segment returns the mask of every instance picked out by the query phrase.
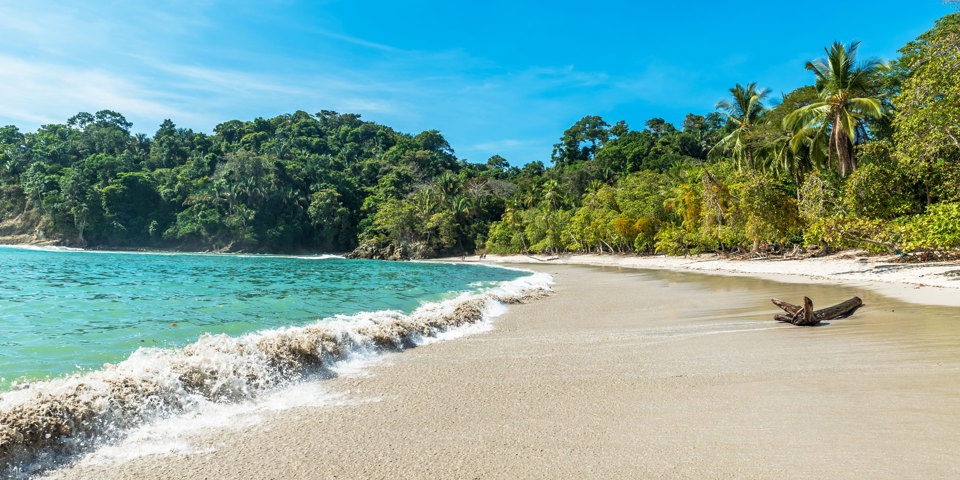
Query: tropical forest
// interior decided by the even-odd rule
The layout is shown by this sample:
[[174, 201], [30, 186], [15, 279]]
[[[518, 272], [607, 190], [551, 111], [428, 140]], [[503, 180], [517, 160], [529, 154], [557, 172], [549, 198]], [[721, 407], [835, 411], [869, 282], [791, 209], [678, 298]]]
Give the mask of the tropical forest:
[[659, 118], [615, 121], [588, 114], [561, 133], [543, 160], [515, 166], [499, 155], [478, 163], [461, 159], [437, 129], [413, 134], [361, 119], [359, 115], [325, 111], [221, 122], [209, 134], [181, 128], [167, 119], [152, 136], [131, 133], [133, 125], [118, 111], [81, 112], [62, 123], [44, 125], [32, 133], [10, 125], [0, 132], [0, 242], [42, 242], [86, 248], [269, 252], [350, 252], [357, 258], [403, 259], [488, 252], [526, 254], [576, 252], [636, 254], [683, 254], [707, 252], [753, 255], [853, 248], [927, 258], [949, 256], [960, 246], [960, 14], [951, 14], [901, 49], [896, 60], [863, 58], [856, 42], [827, 43], [822, 56], [806, 63], [810, 83], [777, 95], [748, 79], [730, 87], [728, 98], [689, 115], [678, 126]]

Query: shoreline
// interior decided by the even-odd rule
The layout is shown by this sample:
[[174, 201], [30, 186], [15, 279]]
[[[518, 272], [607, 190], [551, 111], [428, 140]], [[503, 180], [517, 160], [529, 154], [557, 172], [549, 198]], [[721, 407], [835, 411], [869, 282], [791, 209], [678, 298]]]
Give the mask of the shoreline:
[[488, 329], [491, 317], [501, 313], [503, 305], [536, 299], [549, 291], [550, 277], [532, 274], [500, 280], [480, 290], [465, 285], [453, 295], [444, 293], [440, 298], [424, 299], [409, 312], [381, 309], [324, 317], [304, 324], [266, 327], [237, 334], [203, 334], [184, 346], [138, 348], [122, 360], [80, 372], [26, 382], [19, 387], [0, 392], [0, 468], [0, 477], [20, 478], [21, 473], [71, 459], [75, 455], [84, 454], [87, 442], [133, 432], [169, 417], [200, 415], [203, 409], [214, 412], [257, 403], [298, 382], [300, 376], [320, 377], [349, 364], [362, 363], [381, 354]]
[[[693, 256], [593, 254], [567, 254], [551, 257], [540, 257], [519, 254], [505, 255], [489, 254], [482, 261], [476, 255], [462, 257], [452, 256], [405, 261], [485, 264], [492, 266], [515, 265], [575, 265], [648, 270], [658, 270], [756, 278], [793, 283], [830, 284], [867, 287], [888, 296], [912, 303], [946, 306], [960, 306], [960, 260], [932, 262], [904, 263], [894, 262], [896, 255], [876, 255], [857, 250], [845, 250], [828, 256], [793, 259], [778, 257], [755, 259], [729, 259], [716, 254], [702, 254]], [[168, 249], [129, 248], [115, 249], [90, 249], [43, 243], [3, 243], [4, 237], [0, 237], [0, 247], [79, 252], [161, 254], [234, 255], [347, 258], [345, 253], [300, 252], [296, 253], [231, 252], [210, 250], [206, 251], [191, 251]]]
[[[897, 255], [876, 255], [852, 249], [820, 257], [795, 258], [771, 257], [756, 259], [731, 259], [712, 253], [691, 256], [594, 254], [563, 254], [559, 256], [507, 255], [489, 254], [481, 261], [477, 255], [439, 257], [404, 261], [424, 262], [483, 263], [494, 265], [576, 265], [700, 273], [711, 275], [744, 276], [795, 283], [837, 284], [863, 286], [906, 301], [933, 305], [960, 306], [960, 295], [948, 299], [945, 292], [960, 291], [960, 260], [910, 263], [895, 262]], [[8, 242], [11, 236], [0, 236], [0, 247], [66, 251], [116, 253], [290, 256], [303, 257], [329, 256], [346, 258], [347, 252], [302, 251], [297, 253], [211, 250], [182, 250], [175, 248], [141, 248], [137, 247], [93, 248], [70, 247], [55, 241], [27, 242]]]
[[436, 261], [483, 263], [497, 265], [513, 264], [534, 265], [577, 265], [646, 270], [659, 270], [729, 276], [758, 278], [790, 283], [827, 284], [866, 287], [888, 296], [912, 303], [947, 306], [960, 306], [960, 262], [893, 263], [894, 256], [877, 256], [851, 250], [823, 257], [795, 259], [772, 258], [753, 260], [736, 260], [723, 258], [715, 254], [706, 254], [695, 256], [643, 256], [580, 254], [555, 257], [536, 257], [524, 255], [487, 255], [482, 261], [476, 256], [440, 258]]
[[205, 249], [196, 249], [185, 246], [178, 246], [164, 247], [160, 246], [140, 247], [106, 246], [84, 247], [74, 246], [60, 240], [39, 240], [31, 235], [7, 235], [0, 237], [0, 247], [48, 249], [60, 249], [68, 251], [104, 252], [115, 253], [153, 253], [214, 254], [273, 255], [306, 256], [328, 255], [335, 256], [345, 256], [350, 252], [324, 252], [308, 250], [299, 250], [293, 253], [279, 251], [275, 252], [252, 250], [230, 250], [226, 248], [216, 249], [211, 248]]
[[[326, 404], [259, 413], [257, 423], [213, 428], [168, 439], [188, 448], [171, 455], [157, 455], [135, 439], [119, 447], [135, 458], [94, 458], [51, 473], [46, 478], [503, 478], [858, 478], [868, 471], [875, 478], [948, 478], [960, 474], [960, 457], [951, 445], [960, 427], [960, 353], [953, 347], [960, 339], [955, 308], [913, 306], [852, 286], [799, 285], [751, 278], [690, 275], [663, 270], [619, 271], [604, 267], [546, 264], [531, 269], [553, 275], [555, 294], [528, 304], [514, 305], [494, 321], [493, 330], [386, 355], [359, 374], [334, 377], [317, 385], [334, 399]], [[768, 297], [803, 292], [828, 300], [861, 294], [868, 305], [852, 317], [820, 327], [804, 328], [772, 322]]]
[[73, 247], [57, 244], [32, 244], [0, 243], [0, 248], [7, 248], [40, 251], [75, 253], [137, 254], [152, 255], [193, 255], [216, 256], [278, 257], [295, 258], [341, 258], [346, 259], [345, 253], [323, 253], [317, 252], [309, 253], [270, 253], [235, 251], [220, 251], [212, 250], [204, 251], [145, 248], [89, 248]]
[[[893, 297], [910, 302], [931, 305], [960, 306], [960, 260], [931, 262], [904, 263], [894, 262], [897, 256], [869, 254], [859, 250], [850, 249], [826, 256], [794, 259], [779, 257], [756, 259], [730, 259], [711, 253], [692, 256], [595, 254], [566, 254], [551, 257], [515, 254], [507, 255], [488, 254], [482, 261], [477, 255], [440, 257], [405, 261], [424, 262], [483, 263], [491, 265], [576, 265], [651, 270], [661, 270], [732, 276], [745, 276], [792, 283], [837, 284], [867, 287]], [[346, 258], [347, 252], [323, 252], [269, 253], [249, 251], [200, 250], [180, 250], [173, 248], [91, 248], [69, 247], [56, 242], [41, 242], [7, 243], [8, 237], [0, 236], [0, 247], [87, 252], [122, 253], [284, 256], [308, 257], [325, 256]]]

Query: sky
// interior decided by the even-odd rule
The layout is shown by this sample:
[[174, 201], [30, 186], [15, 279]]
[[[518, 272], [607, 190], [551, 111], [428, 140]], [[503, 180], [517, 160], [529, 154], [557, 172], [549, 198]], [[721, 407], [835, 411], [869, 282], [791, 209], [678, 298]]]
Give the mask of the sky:
[[679, 125], [686, 113], [708, 114], [736, 83], [757, 82], [776, 96], [813, 81], [803, 64], [823, 56], [823, 48], [834, 41], [862, 40], [861, 56], [892, 60], [901, 46], [933, 26], [935, 19], [954, 11], [939, 0], [838, 2], [826, 9], [797, 2], [487, 1], [483, 2], [385, 1], [208, 0], [136, 2], [107, 0], [65, 2], [0, 0], [0, 125], [13, 124], [28, 132], [43, 124], [60, 123], [80, 111], [117, 110], [134, 123], [133, 131], [152, 134], [166, 117], [182, 127], [210, 133], [217, 124], [232, 119], [249, 120], [302, 110], [311, 113], [327, 110], [361, 114], [363, 118], [412, 134], [439, 129], [460, 157], [479, 163], [498, 153], [516, 166], [540, 159], [548, 164], [552, 147], [564, 130], [585, 115], [600, 115], [610, 124], [623, 119], [636, 130], [653, 116]]

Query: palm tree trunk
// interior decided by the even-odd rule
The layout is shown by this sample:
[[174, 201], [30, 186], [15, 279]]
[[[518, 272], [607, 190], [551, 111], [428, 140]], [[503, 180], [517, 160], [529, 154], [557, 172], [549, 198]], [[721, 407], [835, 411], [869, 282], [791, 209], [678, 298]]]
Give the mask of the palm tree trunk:
[[835, 146], [838, 156], [838, 169], [841, 177], [844, 177], [853, 172], [855, 168], [852, 151], [852, 141], [841, 127], [841, 119], [839, 113], [834, 119], [833, 133]]
[[[833, 128], [831, 131], [830, 137], [828, 141], [828, 167], [833, 164], [835, 153], [835, 148], [834, 148], [836, 133], [836, 128]], [[840, 171], [840, 165], [839, 161], [837, 162], [838, 172]]]
[[840, 134], [838, 130], [834, 135], [834, 143], [833, 147], [836, 151], [837, 155], [837, 161], [838, 171], [841, 177], [845, 177], [846, 175], [845, 167], [846, 167], [841, 151], [840, 146], [840, 142], [839, 138]]
[[845, 144], [846, 152], [848, 160], [848, 169], [849, 173], [853, 173], [857, 167], [856, 161], [856, 157], [853, 150], [854, 146], [851, 140], [848, 138]]
[[755, 168], [755, 164], [753, 152], [751, 147], [748, 146], [747, 149], [748, 163], [750, 170], [754, 170]]
[[792, 161], [790, 165], [791, 173], [793, 174], [796, 186], [796, 194], [798, 205], [801, 200], [801, 191], [802, 187], [801, 182], [801, 175], [799, 162], [794, 162]]
[[853, 157], [851, 141], [844, 131], [841, 130], [838, 134], [837, 139], [839, 155], [839, 158], [843, 165], [841, 176], [846, 176], [853, 172], [855, 167]]

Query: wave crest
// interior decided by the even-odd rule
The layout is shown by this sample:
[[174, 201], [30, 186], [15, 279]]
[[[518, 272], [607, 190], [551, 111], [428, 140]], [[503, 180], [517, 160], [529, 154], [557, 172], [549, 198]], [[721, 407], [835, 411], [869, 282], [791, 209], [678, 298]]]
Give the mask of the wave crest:
[[223, 334], [203, 336], [194, 343], [178, 349], [141, 348], [124, 361], [93, 372], [57, 379], [30, 383], [23, 389], [0, 394], [0, 463], [5, 464], [7, 476], [26, 476], [61, 463], [65, 459], [94, 447], [124, 431], [153, 419], [179, 414], [205, 402], [229, 402], [252, 398], [309, 374], [329, 372], [328, 368], [350, 357], [409, 348], [449, 330], [487, 320], [499, 304], [524, 302], [548, 294], [552, 280], [549, 275], [539, 273], [502, 283], [484, 293], [464, 294], [450, 300], [425, 304], [409, 315], [393, 311], [370, 312], [322, 320], [308, 326], [280, 328], [234, 337]]

